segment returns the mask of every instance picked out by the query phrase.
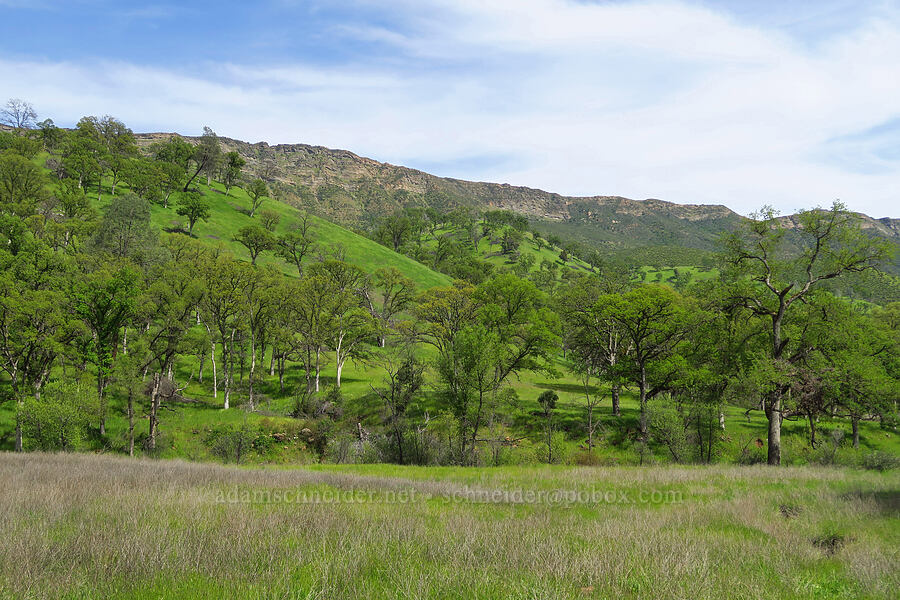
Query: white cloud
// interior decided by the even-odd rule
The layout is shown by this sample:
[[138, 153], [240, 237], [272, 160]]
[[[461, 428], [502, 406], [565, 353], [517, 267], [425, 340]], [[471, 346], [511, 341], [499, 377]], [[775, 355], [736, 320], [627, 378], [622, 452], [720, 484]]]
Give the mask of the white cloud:
[[[400, 32], [380, 28], [336, 27], [336, 34], [391, 45], [397, 59], [381, 65], [351, 64], [329, 69], [306, 64], [205, 66], [192, 74], [117, 62], [81, 64], [0, 60], [0, 78], [10, 95], [28, 98], [43, 114], [68, 123], [85, 114], [112, 113], [138, 129], [162, 129], [196, 133], [207, 123], [222, 134], [243, 139], [324, 144], [400, 164], [466, 164], [439, 174], [533, 186], [569, 194], [616, 194], [684, 202], [724, 203], [744, 214], [768, 202], [787, 212], [840, 198], [874, 216], [898, 216], [900, 163], [880, 158], [877, 170], [822, 157], [833, 140], [864, 132], [900, 116], [900, 19], [893, 4], [884, 4], [852, 30], [807, 45], [780, 32], [747, 25], [711, 9], [675, 2], [585, 4], [568, 0], [400, 0], [389, 4], [408, 15], [408, 30]], [[866, 137], [853, 137], [853, 149], [838, 158], [866, 160]], [[475, 169], [467, 157], [513, 157]], [[873, 143], [890, 144], [882, 132]]]

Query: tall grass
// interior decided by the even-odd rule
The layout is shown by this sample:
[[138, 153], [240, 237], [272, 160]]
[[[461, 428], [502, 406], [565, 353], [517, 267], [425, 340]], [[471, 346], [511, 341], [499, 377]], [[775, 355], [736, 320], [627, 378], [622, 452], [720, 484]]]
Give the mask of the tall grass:
[[[539, 467], [493, 469], [373, 467], [318, 467], [314, 469], [245, 469], [171, 461], [154, 461], [90, 455], [2, 454], [0, 462], [0, 598], [586, 598], [726, 598], [893, 597], [900, 583], [899, 475], [809, 468], [770, 469], [741, 467], [614, 469]], [[612, 501], [560, 502], [475, 501], [476, 493], [523, 490], [600, 491]], [[367, 490], [366, 502], [317, 503], [230, 501], [255, 492], [334, 493]], [[665, 501], [635, 502], [642, 492], [666, 492]], [[395, 503], [403, 490], [415, 494], [413, 502]]]

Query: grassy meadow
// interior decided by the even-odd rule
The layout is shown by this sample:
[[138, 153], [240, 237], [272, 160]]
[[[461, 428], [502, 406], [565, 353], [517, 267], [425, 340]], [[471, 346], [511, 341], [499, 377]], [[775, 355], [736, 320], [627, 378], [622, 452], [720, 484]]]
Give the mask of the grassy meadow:
[[900, 474], [806, 467], [767, 468], [730, 466], [645, 468], [513, 467], [479, 469], [455, 467], [345, 466], [251, 468], [74, 454], [0, 454], [0, 596], [4, 598], [494, 598], [894, 598], [900, 582]]

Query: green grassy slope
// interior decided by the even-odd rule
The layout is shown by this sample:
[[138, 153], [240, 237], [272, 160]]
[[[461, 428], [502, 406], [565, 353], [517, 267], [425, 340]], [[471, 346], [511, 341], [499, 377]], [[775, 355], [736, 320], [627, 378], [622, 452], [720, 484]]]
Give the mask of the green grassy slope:
[[[382, 267], [394, 266], [423, 288], [445, 285], [451, 281], [445, 275], [438, 273], [408, 257], [397, 253], [371, 240], [321, 218], [313, 217], [315, 239], [326, 249], [339, 245], [343, 250], [347, 261], [371, 272]], [[199, 187], [211, 203], [211, 215], [207, 221], [198, 223], [194, 229], [194, 235], [200, 239], [214, 244], [221, 243], [238, 257], [249, 261], [249, 255], [244, 247], [233, 241], [233, 237], [241, 227], [255, 222], [249, 215], [250, 199], [242, 188], [232, 188], [226, 197], [224, 193], [224, 188], [219, 182], [213, 182], [211, 188], [201, 183]], [[298, 210], [290, 205], [267, 198], [260, 209], [270, 209], [282, 216], [275, 233], [286, 232], [297, 220]], [[173, 208], [166, 209], [159, 205], [153, 205], [153, 222], [162, 228], [171, 228], [183, 222]], [[266, 253], [258, 259], [261, 264], [278, 264], [288, 273], [294, 273], [293, 267], [271, 253]]]

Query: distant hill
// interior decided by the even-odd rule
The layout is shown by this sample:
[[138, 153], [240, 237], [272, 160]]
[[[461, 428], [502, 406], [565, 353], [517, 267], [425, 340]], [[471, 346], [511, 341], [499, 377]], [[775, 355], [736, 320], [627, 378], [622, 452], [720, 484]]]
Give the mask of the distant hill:
[[[526, 187], [439, 177], [422, 171], [380, 162], [347, 151], [303, 144], [270, 145], [264, 142], [252, 143], [220, 137], [224, 150], [237, 150], [247, 161], [247, 170], [276, 185], [285, 201], [307, 207], [317, 213], [342, 224], [359, 227], [402, 206], [413, 204], [444, 209], [466, 206], [477, 210], [506, 209], [526, 215], [536, 226], [565, 238], [585, 242], [612, 253], [641, 248], [697, 250], [691, 256], [701, 256], [713, 250], [720, 234], [737, 226], [744, 218], [724, 205], [682, 205], [655, 199], [637, 200], [616, 196], [571, 197]], [[875, 235], [900, 243], [900, 219], [861, 216], [863, 227]], [[167, 133], [137, 134], [139, 144], [146, 145], [175, 134]], [[797, 223], [794, 215], [782, 217], [788, 228]], [[894, 264], [893, 271], [900, 272], [900, 264]]]

